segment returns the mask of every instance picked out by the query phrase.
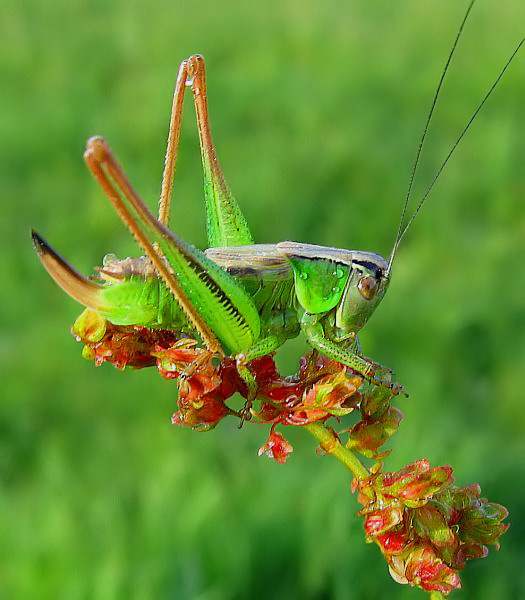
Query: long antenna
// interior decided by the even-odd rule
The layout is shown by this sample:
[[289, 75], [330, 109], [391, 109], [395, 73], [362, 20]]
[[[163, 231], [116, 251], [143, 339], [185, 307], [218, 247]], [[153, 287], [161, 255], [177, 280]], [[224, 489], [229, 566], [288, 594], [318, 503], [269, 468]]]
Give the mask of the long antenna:
[[424, 128], [417, 151], [415, 161], [412, 170], [404, 203], [394, 246], [388, 264], [387, 274], [390, 272], [393, 259], [401, 238], [403, 229], [404, 222], [417, 169], [420, 157], [429, 126], [431, 120], [435, 109], [442, 85], [466, 22], [472, 8], [474, 4], [475, 0], [471, 0], [460, 26], [440, 78]]
[[[455, 142], [425, 193], [419, 203], [415, 211], [404, 228], [399, 236], [393, 251], [395, 251], [400, 241], [417, 215], [433, 187], [450, 158], [483, 106], [494, 90], [508, 67], [525, 41], [524, 37], [520, 42], [512, 54], [495, 81], [477, 108], [460, 135]], [[390, 268], [393, 256], [391, 256], [389, 267]]]

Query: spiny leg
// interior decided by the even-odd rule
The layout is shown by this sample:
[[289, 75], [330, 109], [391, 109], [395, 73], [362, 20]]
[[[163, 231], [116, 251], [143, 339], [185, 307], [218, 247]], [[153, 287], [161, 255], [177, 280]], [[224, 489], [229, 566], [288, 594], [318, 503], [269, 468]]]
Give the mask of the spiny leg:
[[[144, 251], [199, 333], [209, 351], [223, 357], [224, 353], [219, 341], [207, 323], [196, 309], [167, 266], [163, 258], [146, 236], [124, 202], [122, 196], [130, 204], [144, 223], [168, 235], [174, 235], [156, 220], [138, 196], [105, 141], [99, 137], [89, 139], [84, 156], [88, 166], [106, 193], [120, 217], [137, 240]], [[235, 324], [241, 329], [248, 328], [253, 335], [246, 354], [237, 354], [237, 368], [248, 389], [248, 398], [245, 406], [241, 412], [241, 427], [244, 420], [251, 417], [250, 409], [257, 393], [257, 383], [251, 371], [247, 368], [246, 363], [272, 351], [283, 343], [273, 336], [252, 344], [259, 334], [258, 312], [250, 299], [242, 288], [237, 289], [237, 294], [233, 294], [234, 290], [225, 286], [234, 298], [226, 304], [226, 296], [217, 306], [218, 311], [223, 310], [229, 313], [232, 306], [241, 318]], [[212, 267], [220, 272], [222, 278], [229, 279], [229, 275], [211, 261], [208, 267]]]
[[246, 221], [225, 179], [211, 135], [209, 119], [204, 60], [201, 55], [192, 55], [180, 65], [173, 98], [168, 139], [159, 206], [159, 221], [167, 226], [169, 219], [172, 187], [176, 164], [180, 132], [185, 87], [191, 87], [196, 113], [203, 169], [208, 243], [209, 247], [231, 246], [253, 244], [253, 239]]
[[210, 352], [225, 356], [221, 345], [212, 330], [202, 318], [190, 301], [181, 286], [157, 251], [150, 242], [123, 201], [122, 196], [127, 200], [145, 222], [160, 225], [146, 207], [135, 191], [115, 158], [106, 142], [100, 137], [93, 137], [88, 140], [84, 158], [89, 168], [105, 192], [118, 214], [152, 262], [155, 268], [177, 300], [199, 334]]
[[402, 393], [407, 396], [401, 385], [395, 382], [385, 381], [385, 377], [389, 378], [392, 373], [390, 370], [365, 358], [358, 353], [359, 345], [357, 338], [353, 336], [349, 336], [349, 340], [355, 339], [355, 343], [347, 347], [334, 342], [326, 337], [319, 315], [311, 314], [305, 312], [301, 320], [301, 329], [305, 334], [310, 345], [320, 353], [341, 363], [358, 372], [371, 382], [379, 386], [383, 386], [389, 388], [396, 394]]
[[173, 182], [175, 174], [179, 143], [184, 95], [188, 72], [187, 66], [189, 61], [183, 61], [179, 67], [173, 97], [170, 121], [168, 138], [164, 164], [159, 205], [159, 214], [158, 219], [163, 225], [168, 226], [170, 213]]
[[188, 73], [189, 79], [187, 83], [191, 88], [193, 95], [196, 113], [204, 175], [205, 201], [206, 205], [208, 245], [212, 247], [217, 246], [253, 245], [253, 239], [246, 220], [239, 207], [225, 179], [211, 135], [209, 120], [204, 58], [199, 55], [193, 55], [188, 60]]

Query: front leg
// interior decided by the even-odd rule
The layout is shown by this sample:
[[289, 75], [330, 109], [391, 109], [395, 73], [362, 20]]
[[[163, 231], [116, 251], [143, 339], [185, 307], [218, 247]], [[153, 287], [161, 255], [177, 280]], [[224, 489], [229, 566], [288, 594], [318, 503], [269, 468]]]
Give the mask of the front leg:
[[374, 372], [372, 365], [365, 359], [352, 350], [334, 342], [326, 337], [320, 318], [323, 315], [311, 314], [306, 311], [301, 319], [301, 328], [307, 337], [309, 344], [321, 353], [353, 369], [366, 377], [374, 377]]
[[355, 335], [348, 337], [348, 339], [353, 339], [354, 343], [350, 345], [335, 342], [325, 336], [325, 332], [322, 324], [320, 320], [324, 315], [305, 312], [301, 319], [301, 329], [305, 334], [310, 345], [321, 353], [349, 367], [362, 375], [377, 385], [386, 386], [392, 389], [397, 388], [399, 384], [393, 384], [388, 381], [389, 377], [388, 370], [358, 354], [357, 349], [357, 339]]

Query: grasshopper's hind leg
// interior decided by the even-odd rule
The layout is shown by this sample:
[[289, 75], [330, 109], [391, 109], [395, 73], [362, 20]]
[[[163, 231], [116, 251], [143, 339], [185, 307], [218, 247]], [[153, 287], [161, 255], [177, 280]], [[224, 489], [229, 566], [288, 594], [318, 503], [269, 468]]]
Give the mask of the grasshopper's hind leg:
[[[86, 163], [106, 194], [120, 218], [133, 235], [180, 306], [204, 342], [210, 352], [224, 355], [221, 345], [214, 332], [189, 296], [187, 286], [176, 277], [156, 247], [160, 245], [165, 257], [169, 248], [164, 240], [163, 236], [170, 238], [168, 243], [176, 249], [177, 238], [153, 217], [132, 186], [104, 139], [99, 137], [93, 137], [88, 140], [84, 156]], [[147, 232], [153, 237], [155, 244], [150, 241]]]
[[211, 135], [209, 120], [205, 73], [205, 65], [203, 57], [199, 55], [193, 55], [181, 63], [176, 82], [172, 105], [172, 109], [159, 206], [159, 221], [167, 226], [169, 219], [171, 193], [175, 173], [185, 88], [190, 87], [194, 99], [204, 175], [204, 186], [208, 243], [209, 247], [231, 246], [253, 244], [253, 239], [246, 221], [225, 179]]
[[[105, 192], [118, 214], [152, 262], [155, 269], [173, 295], [210, 352], [224, 357], [224, 348], [237, 357], [248, 353], [246, 362], [268, 352], [261, 351], [261, 325], [259, 313], [252, 299], [239, 282], [202, 252], [183, 241], [154, 217], [137, 194], [105, 141], [99, 137], [89, 139], [84, 157], [90, 169]], [[252, 398], [253, 383], [250, 379], [247, 383]], [[244, 380], [248, 378], [243, 372], [239, 371]], [[253, 348], [259, 349], [254, 355]], [[273, 349], [273, 342], [269, 347]]]
[[188, 76], [188, 61], [185, 60], [180, 64], [175, 85], [173, 97], [169, 129], [162, 179], [158, 218], [159, 222], [168, 227], [169, 223], [173, 182], [175, 174], [180, 136], [182, 113], [185, 89]]

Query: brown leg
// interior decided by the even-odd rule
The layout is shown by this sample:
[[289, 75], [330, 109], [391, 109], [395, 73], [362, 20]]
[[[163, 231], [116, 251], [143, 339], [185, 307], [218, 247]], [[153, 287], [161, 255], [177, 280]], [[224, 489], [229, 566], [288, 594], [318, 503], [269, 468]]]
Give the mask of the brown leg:
[[121, 219], [128, 228], [151, 261], [155, 268], [177, 300], [210, 351], [224, 356], [221, 345], [212, 331], [193, 306], [179, 284], [177, 280], [159, 253], [148, 239], [138, 222], [127, 206], [126, 202], [130, 205], [150, 231], [154, 231], [165, 237], [171, 237], [172, 233], [153, 216], [133, 188], [104, 139], [100, 137], [93, 137], [88, 140], [84, 158], [89, 168], [105, 192]]
[[200, 145], [203, 156], [203, 166], [205, 170], [209, 169], [211, 178], [218, 187], [221, 194], [226, 195], [231, 195], [228, 184], [226, 183], [223, 172], [218, 159], [216, 149], [213, 142], [210, 129], [204, 59], [201, 55], [192, 55], [187, 62], [188, 74], [189, 78], [188, 83], [191, 87], [193, 95], [196, 114]]
[[173, 182], [175, 174], [181, 124], [184, 95], [188, 74], [188, 61], [183, 61], [180, 65], [176, 81], [172, 105], [168, 138], [164, 164], [164, 169], [162, 178], [161, 193], [159, 203], [159, 213], [158, 220], [164, 225], [168, 226], [170, 213], [170, 208]]
[[199, 55], [192, 55], [180, 65], [174, 93], [159, 205], [159, 221], [167, 226], [169, 221], [172, 187], [175, 173], [181, 123], [185, 87], [190, 87], [194, 99], [204, 175], [208, 236], [209, 247], [251, 244], [253, 240], [246, 221], [224, 177], [211, 135], [208, 110], [204, 58]]

